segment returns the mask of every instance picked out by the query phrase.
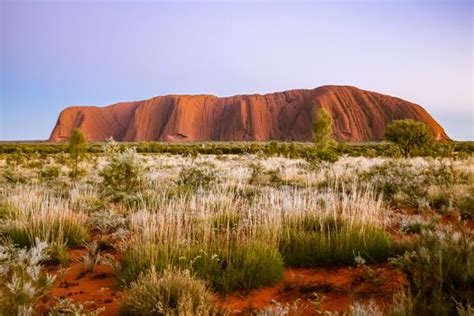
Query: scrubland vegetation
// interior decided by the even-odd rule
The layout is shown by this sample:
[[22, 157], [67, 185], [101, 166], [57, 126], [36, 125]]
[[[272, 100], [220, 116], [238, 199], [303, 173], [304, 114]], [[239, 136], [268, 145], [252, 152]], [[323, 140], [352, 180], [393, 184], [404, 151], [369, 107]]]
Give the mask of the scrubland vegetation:
[[[474, 291], [474, 159], [468, 150], [440, 150], [441, 156], [402, 158], [391, 144], [357, 145], [329, 144], [329, 155], [313, 151], [310, 145], [281, 143], [225, 145], [214, 144], [178, 145], [152, 143], [129, 146], [110, 143], [97, 150], [89, 148], [83, 159], [77, 160], [62, 152], [27, 152], [22, 144], [17, 151], [0, 156], [0, 315], [45, 313], [43, 302], [48, 302], [47, 311], [54, 315], [72, 313], [81, 314], [101, 312], [86, 309], [78, 301], [62, 299], [54, 303], [47, 299], [50, 290], [60, 282], [62, 269], [73, 263], [69, 255], [72, 249], [82, 249], [85, 253], [80, 262], [83, 276], [103, 264], [112, 266], [116, 287], [124, 293], [119, 301], [121, 313], [125, 315], [159, 315], [226, 314], [232, 312], [219, 302], [227, 296], [237, 293], [244, 297], [256, 289], [273, 286], [281, 281], [286, 270], [343, 267], [365, 271], [364, 282], [378, 282], [375, 267], [393, 267], [404, 273], [407, 281], [398, 289], [388, 305], [381, 305], [367, 297], [352, 297], [345, 315], [472, 315]], [[303, 313], [300, 304], [284, 304], [254, 312], [262, 314], [297, 315]], [[314, 314], [324, 313], [324, 292], [313, 285], [313, 291], [320, 301], [312, 305]], [[361, 152], [367, 156], [349, 157]]]

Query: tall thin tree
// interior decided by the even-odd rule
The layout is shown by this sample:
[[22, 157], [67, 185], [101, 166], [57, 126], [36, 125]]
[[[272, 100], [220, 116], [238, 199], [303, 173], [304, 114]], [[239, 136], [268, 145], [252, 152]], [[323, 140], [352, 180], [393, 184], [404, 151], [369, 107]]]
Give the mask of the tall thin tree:
[[87, 143], [86, 139], [84, 135], [80, 129], [74, 129], [70, 136], [68, 149], [72, 163], [71, 177], [75, 179], [78, 175], [78, 167], [80, 162], [84, 157], [87, 150]]
[[313, 140], [315, 144], [319, 149], [323, 149], [333, 140], [332, 129], [333, 120], [329, 112], [322, 107], [316, 114], [315, 118], [312, 124]]

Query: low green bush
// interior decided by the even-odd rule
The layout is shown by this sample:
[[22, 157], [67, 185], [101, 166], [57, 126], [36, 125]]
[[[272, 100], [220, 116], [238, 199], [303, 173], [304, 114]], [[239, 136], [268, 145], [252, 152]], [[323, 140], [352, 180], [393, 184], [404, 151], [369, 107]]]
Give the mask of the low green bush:
[[378, 165], [376, 165], [365, 171], [359, 175], [359, 179], [363, 182], [367, 182], [373, 184], [376, 190], [383, 195], [384, 200], [392, 204], [399, 204], [417, 206], [417, 200], [426, 197], [428, 185], [426, 182], [427, 178], [417, 170], [412, 169], [408, 163], [399, 161], [388, 161]]
[[399, 120], [395, 120], [388, 124], [385, 130], [385, 139], [392, 142], [398, 146], [405, 157], [424, 154], [432, 148], [434, 141], [434, 136], [428, 125], [426, 123], [410, 119], [403, 119]]
[[217, 175], [212, 166], [205, 164], [198, 164], [182, 168], [178, 176], [176, 183], [180, 186], [186, 187], [193, 191], [199, 188], [208, 189], [215, 183], [217, 179]]
[[17, 169], [17, 167], [22, 165], [26, 163], [28, 160], [28, 156], [20, 151], [14, 151], [6, 157], [6, 162], [7, 166], [13, 169]]
[[3, 173], [3, 177], [8, 183], [17, 184], [26, 183], [28, 179], [27, 178], [27, 177], [23, 175], [20, 171], [15, 171], [11, 169], [6, 169]]
[[459, 307], [466, 307], [471, 304], [474, 296], [474, 236], [468, 232], [457, 232], [449, 230], [443, 231], [423, 231], [416, 245], [415, 249], [393, 260], [394, 264], [400, 268], [407, 274], [411, 291], [415, 296], [415, 304], [414, 309], [416, 315], [454, 315]]
[[265, 170], [261, 163], [251, 163], [249, 166], [251, 170], [251, 175], [248, 181], [249, 184], [262, 186], [266, 185], [278, 187], [286, 183], [282, 177], [280, 169], [276, 168], [277, 169]]
[[143, 159], [140, 155], [136, 153], [135, 149], [131, 147], [127, 148], [122, 152], [120, 146], [114, 143], [110, 143], [105, 147], [108, 163], [100, 172], [100, 176], [103, 178], [102, 184], [105, 190], [117, 200], [126, 200], [138, 192], [144, 181], [147, 168]]
[[42, 179], [48, 181], [54, 180], [58, 178], [59, 177], [61, 173], [61, 169], [57, 166], [56, 166], [52, 165], [54, 166], [49, 166], [42, 169], [40, 173], [41, 180]]
[[331, 147], [327, 147], [329, 148], [325, 148], [316, 150], [309, 151], [307, 152], [305, 157], [304, 158], [309, 162], [313, 164], [316, 164], [324, 161], [333, 163], [337, 161], [339, 159], [339, 155], [338, 152]]
[[460, 211], [461, 213], [461, 217], [464, 219], [474, 219], [474, 187], [470, 187], [468, 191], [464, 194], [456, 198], [455, 205]]

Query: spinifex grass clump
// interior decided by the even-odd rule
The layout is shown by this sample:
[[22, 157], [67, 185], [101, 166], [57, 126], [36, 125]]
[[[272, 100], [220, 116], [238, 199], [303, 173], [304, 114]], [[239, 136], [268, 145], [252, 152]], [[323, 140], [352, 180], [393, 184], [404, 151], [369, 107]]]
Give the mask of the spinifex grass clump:
[[193, 276], [189, 270], [182, 270], [175, 268], [166, 268], [162, 272], [158, 272], [152, 267], [131, 284], [127, 294], [122, 301], [120, 314], [125, 315], [209, 315], [212, 310], [213, 294], [208, 290], [205, 282]]
[[31, 247], [37, 238], [45, 241], [49, 244], [57, 247], [61, 245], [72, 247], [80, 246], [89, 239], [88, 230], [86, 224], [87, 217], [82, 212], [74, 212], [70, 210], [67, 202], [43, 193], [36, 189], [27, 189], [20, 187], [9, 192], [7, 204], [11, 205], [10, 211], [2, 224], [2, 231], [17, 245], [22, 247], [26, 246]]
[[242, 218], [240, 214], [235, 212], [224, 212], [216, 215], [213, 215], [210, 219], [212, 227], [212, 229], [219, 231], [225, 231], [235, 229], [238, 227], [241, 222]]
[[161, 247], [157, 244], [152, 243], [146, 240], [137, 239], [136, 241], [132, 242], [124, 249], [121, 257], [120, 264], [117, 268], [116, 274], [119, 281], [122, 285], [127, 285], [136, 280], [140, 274], [154, 266], [160, 271], [166, 267], [171, 261], [165, 254], [167, 253], [165, 248]]
[[100, 213], [102, 211], [106, 209], [106, 202], [101, 196], [100, 187], [97, 185], [80, 185], [76, 184], [70, 189], [68, 193], [70, 208], [75, 212], [82, 212], [88, 214]]
[[[302, 223], [297, 222], [289, 224], [283, 233], [280, 244], [280, 250], [284, 258], [285, 264], [294, 267], [312, 267], [317, 266], [351, 264], [354, 263], [354, 257], [359, 256], [370, 262], [375, 262], [387, 259], [390, 254], [392, 243], [389, 234], [382, 229], [376, 226], [359, 223], [352, 223], [347, 220], [342, 219], [336, 220], [332, 218], [327, 218], [319, 219], [315, 218]], [[312, 220], [314, 223], [307, 223]]]
[[407, 274], [411, 291], [415, 295], [414, 314], [425, 315], [452, 315], [456, 313], [456, 309], [468, 309], [468, 306], [473, 304], [474, 292], [474, 238], [471, 232], [466, 231], [458, 232], [451, 230], [435, 231], [423, 231], [414, 251], [406, 253], [393, 262]]
[[330, 195], [329, 205], [318, 210], [297, 212], [285, 214], [282, 226], [279, 247], [285, 262], [288, 266], [305, 267], [331, 265], [350, 264], [354, 263], [354, 257], [359, 256], [370, 262], [381, 261], [387, 259], [391, 252], [392, 246], [392, 241], [389, 235], [384, 229], [383, 221], [381, 220], [382, 210], [379, 200], [374, 199], [370, 190], [359, 192], [353, 189], [351, 194], [343, 193], [339, 199], [337, 194]]
[[30, 214], [25, 217], [16, 218], [9, 222], [6, 232], [15, 244], [19, 246], [32, 246], [36, 237], [46, 240], [49, 244], [57, 241], [71, 247], [75, 247], [80, 246], [89, 239], [88, 231], [85, 227], [85, 217], [78, 214], [65, 211], [64, 213], [46, 210], [38, 210], [38, 212]]
[[[238, 225], [230, 229], [230, 223], [225, 224], [221, 227], [216, 227], [216, 218], [236, 218], [236, 203], [233, 199], [201, 192], [189, 199], [174, 200], [172, 204], [159, 200], [155, 206], [159, 211], [152, 212], [146, 211], [136, 212], [130, 219], [130, 228], [135, 237], [127, 246], [122, 256], [118, 277], [123, 284], [127, 284], [136, 279], [138, 275], [152, 266], [161, 271], [169, 265], [176, 266], [192, 271], [195, 275], [207, 281], [212, 288], [221, 292], [226, 293], [238, 290], [248, 291], [254, 288], [271, 284], [281, 278], [283, 269], [283, 262], [275, 243], [269, 243], [250, 230], [255, 228], [245, 219], [246, 225]], [[220, 201], [217, 205], [216, 198]]]
[[191, 255], [189, 258], [181, 257], [181, 261], [189, 260], [190, 268], [199, 276], [206, 280], [217, 290], [224, 293], [229, 293], [233, 291], [240, 290], [246, 292], [252, 289], [273, 284], [281, 278], [283, 273], [283, 261], [281, 255], [276, 247], [269, 246], [261, 242], [232, 241], [227, 244], [221, 244], [217, 243], [210, 245], [209, 252], [200, 251], [194, 258]]
[[176, 266], [190, 270], [197, 276], [207, 281], [214, 289], [223, 293], [228, 293], [239, 290], [246, 291], [259, 287], [272, 284], [281, 278], [283, 271], [283, 261], [280, 254], [276, 248], [257, 242], [238, 242], [234, 241], [228, 242], [218, 240], [209, 244], [178, 247], [174, 248], [164, 245], [160, 245], [153, 243], [145, 243], [139, 242], [131, 244], [126, 250], [123, 255], [118, 273], [118, 277], [121, 282], [126, 284], [136, 279], [139, 274], [153, 266], [160, 272], [169, 265]]

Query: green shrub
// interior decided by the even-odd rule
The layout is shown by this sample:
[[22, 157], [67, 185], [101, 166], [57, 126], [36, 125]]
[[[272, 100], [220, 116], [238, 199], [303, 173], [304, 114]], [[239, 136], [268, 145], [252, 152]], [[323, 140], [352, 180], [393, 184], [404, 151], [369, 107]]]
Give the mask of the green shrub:
[[256, 184], [260, 183], [264, 173], [263, 166], [261, 163], [251, 163], [250, 166], [251, 171], [251, 175], [248, 182], [250, 183], [248, 184]]
[[68, 156], [63, 152], [61, 152], [54, 155], [54, 161], [59, 164], [62, 165], [66, 165], [66, 164], [68, 161]]
[[6, 181], [10, 183], [16, 184], [25, 183], [27, 182], [27, 178], [19, 171], [16, 172], [10, 169], [8, 169], [3, 172], [3, 176]]
[[470, 187], [470, 189], [464, 194], [456, 198], [455, 203], [456, 207], [460, 210], [462, 219], [473, 219], [474, 217], [474, 187]]
[[194, 165], [187, 167], [183, 167], [179, 173], [177, 181], [177, 185], [190, 188], [191, 190], [195, 190], [199, 188], [206, 189], [210, 189], [211, 185], [215, 183], [217, 178], [217, 174], [211, 166], [204, 164], [200, 164], [198, 165]]
[[328, 218], [321, 219], [316, 217], [306, 217], [297, 221], [288, 223], [283, 230], [279, 247], [286, 265], [293, 267], [310, 267], [334, 265], [353, 264], [355, 256], [360, 256], [365, 260], [371, 262], [376, 262], [386, 260], [392, 252], [392, 242], [389, 234], [382, 229], [370, 224], [358, 223], [351, 223], [347, 220]]
[[250, 166], [251, 171], [251, 175], [248, 182], [253, 185], [269, 185], [278, 187], [286, 183], [282, 177], [280, 169], [265, 170], [261, 163], [251, 163]]
[[472, 141], [462, 141], [460, 142], [454, 142], [454, 151], [458, 153], [463, 153], [468, 155], [468, 156], [473, 154], [474, 152], [474, 142]]
[[30, 158], [27, 164], [26, 165], [27, 168], [34, 169], [42, 169], [44, 164], [44, 161], [40, 160], [36, 160], [35, 157], [28, 157]]
[[386, 127], [385, 136], [386, 140], [391, 141], [399, 147], [405, 157], [416, 154], [422, 154], [428, 150], [429, 150], [433, 142], [433, 134], [432, 132], [426, 123], [409, 119], [405, 119], [401, 120], [396, 120], [392, 122]]
[[[99, 231], [103, 234], [109, 234], [114, 233], [118, 231], [126, 229], [126, 219], [124, 215], [117, 212], [113, 210], [106, 210], [108, 211], [103, 211], [92, 213], [88, 218], [88, 224], [91, 228]], [[124, 233], [128, 233], [125, 230]]]
[[23, 164], [27, 161], [27, 155], [24, 154], [18, 151], [16, 151], [7, 156], [6, 160], [7, 166], [11, 167], [14, 170], [19, 166]]
[[126, 295], [122, 300], [120, 314], [123, 315], [205, 315], [210, 314], [212, 310], [213, 296], [203, 281], [196, 278], [187, 270], [182, 270], [175, 268], [168, 268], [159, 273], [153, 267], [140, 276], [129, 288]]
[[468, 175], [464, 173], [457, 170], [454, 165], [454, 161], [451, 159], [438, 159], [436, 160], [429, 160], [430, 163], [428, 167], [424, 170], [423, 174], [428, 180], [430, 184], [446, 188], [452, 187], [454, 184], [461, 183], [466, 183]]
[[323, 148], [321, 149], [309, 151], [306, 153], [305, 160], [314, 165], [318, 165], [322, 162], [329, 162], [333, 163], [337, 161], [339, 159], [339, 155], [336, 151], [331, 148]]
[[474, 296], [474, 237], [468, 232], [455, 232], [448, 230], [435, 232], [423, 231], [418, 241], [414, 251], [408, 252], [392, 262], [407, 274], [411, 291], [415, 296], [415, 310], [418, 315], [448, 315], [455, 314], [457, 305], [466, 306], [471, 303]]
[[253, 187], [245, 186], [230, 186], [232, 187], [228, 187], [228, 192], [229, 192], [237, 199], [244, 199], [250, 204], [251, 204], [258, 199], [258, 197], [262, 195], [262, 188], [257, 186]]
[[449, 211], [463, 203], [464, 193], [459, 194], [458, 187], [465, 191], [463, 185], [469, 186], [470, 180], [470, 174], [456, 168], [453, 161], [444, 159], [431, 160], [425, 160], [428, 164], [428, 166], [419, 167], [406, 161], [398, 160], [389, 160], [383, 163], [371, 167], [367, 170], [360, 173], [358, 178], [360, 181], [372, 184], [388, 203], [403, 206], [409, 205], [419, 209], [430, 208], [440, 211]]
[[143, 184], [146, 167], [143, 158], [137, 154], [134, 148], [130, 147], [121, 152], [120, 151], [120, 147], [111, 142], [106, 150], [108, 160], [108, 164], [100, 171], [100, 175], [103, 179], [102, 184], [107, 191], [118, 198], [122, 198], [128, 195], [132, 195], [137, 192]]
[[[416, 205], [416, 200], [420, 198], [425, 198], [427, 194], [428, 183], [426, 181], [426, 177], [420, 174], [419, 170], [413, 170], [409, 164], [398, 161], [387, 161], [382, 164], [374, 166], [359, 175], [359, 179], [362, 181], [371, 183], [379, 193], [383, 194], [383, 198], [390, 203], [394, 202], [409, 205]], [[403, 202], [395, 195], [400, 195], [404, 196]]]
[[427, 197], [429, 198], [431, 208], [442, 212], [450, 211], [451, 210], [453, 206], [453, 202], [454, 198], [451, 193], [447, 190], [440, 190], [437, 192], [433, 193], [429, 193]]
[[41, 178], [48, 181], [57, 179], [60, 175], [61, 173], [61, 169], [57, 166], [48, 166], [41, 170], [40, 175]]

